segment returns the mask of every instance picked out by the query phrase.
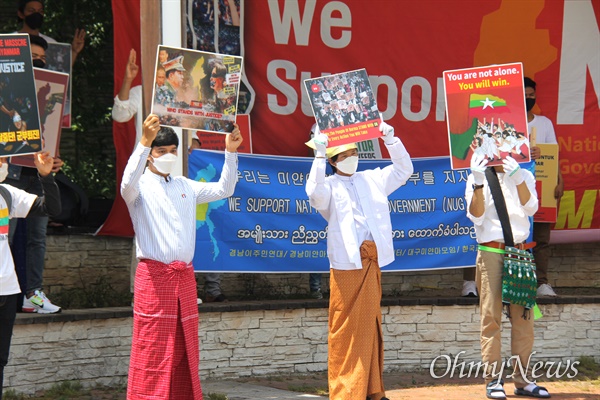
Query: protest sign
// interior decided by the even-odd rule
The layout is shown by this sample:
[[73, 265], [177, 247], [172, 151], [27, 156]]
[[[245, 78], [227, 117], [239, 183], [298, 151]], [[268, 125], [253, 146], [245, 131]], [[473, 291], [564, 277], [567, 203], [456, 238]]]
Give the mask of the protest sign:
[[557, 182], [559, 164], [558, 149], [558, 144], [535, 144], [541, 149], [541, 154], [539, 158], [535, 160], [535, 168], [536, 186], [539, 202], [539, 207], [537, 212], [534, 216], [534, 222], [545, 222], [552, 223], [556, 222], [557, 210], [557, 200], [554, 195]]
[[155, 73], [155, 83], [153, 91], [152, 112], [159, 117], [161, 125], [188, 129], [218, 132], [231, 132], [236, 118], [239, 89], [242, 73], [242, 57], [162, 46], [158, 46], [157, 57], [157, 67]]
[[[200, 130], [193, 132], [193, 134], [200, 140], [202, 149], [224, 151], [225, 149], [225, 138], [222, 134]], [[238, 148], [238, 153], [245, 153], [252, 154], [252, 138], [250, 120], [250, 114], [237, 114], [236, 123], [238, 124], [243, 140], [242, 144]]]
[[488, 166], [502, 165], [502, 160], [509, 156], [520, 162], [530, 162], [529, 140], [524, 93], [522, 63], [507, 64], [454, 70], [443, 72], [446, 101], [447, 122], [452, 168], [455, 169], [468, 168], [473, 154], [480, 154], [489, 159]]
[[353, 71], [304, 80], [304, 83], [317, 124], [321, 132], [329, 136], [328, 147], [358, 142], [374, 138], [380, 137], [379, 125], [381, 119], [366, 70], [361, 69]]
[[[64, 43], [48, 43], [48, 48], [46, 52], [46, 69], [48, 70], [66, 73], [70, 78], [72, 75], [72, 58], [71, 45]], [[72, 124], [71, 117], [72, 79], [69, 79], [66, 95], [62, 121], [62, 127], [66, 128], [70, 128]]]
[[[40, 120], [43, 143], [43, 150], [49, 152], [51, 156], [55, 157], [59, 155], [59, 147], [63, 112], [66, 96], [69, 78], [68, 74], [44, 69], [34, 68], [35, 83], [37, 92], [37, 101]], [[32, 157], [11, 157], [10, 161], [12, 164], [30, 167], [35, 167]]]
[[0, 36], [0, 156], [10, 156], [28, 154], [41, 150], [41, 140], [37, 101], [29, 39], [28, 34], [9, 34]]

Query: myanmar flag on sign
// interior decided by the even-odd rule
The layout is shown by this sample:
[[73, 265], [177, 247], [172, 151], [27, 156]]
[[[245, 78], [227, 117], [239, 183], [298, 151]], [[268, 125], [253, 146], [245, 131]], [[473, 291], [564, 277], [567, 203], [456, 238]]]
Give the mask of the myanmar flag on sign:
[[508, 109], [506, 101], [500, 97], [488, 94], [471, 94], [469, 102], [469, 117], [474, 118], [488, 116], [493, 116], [497, 114], [507, 113], [511, 111]]

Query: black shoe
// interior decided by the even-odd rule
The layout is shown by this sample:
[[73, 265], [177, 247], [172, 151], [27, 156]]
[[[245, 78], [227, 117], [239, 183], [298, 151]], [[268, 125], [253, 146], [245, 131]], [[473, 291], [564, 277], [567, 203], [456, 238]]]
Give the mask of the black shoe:
[[206, 295], [204, 302], [208, 303], [215, 302], [227, 302], [228, 300], [226, 296], [222, 293], [217, 296]]

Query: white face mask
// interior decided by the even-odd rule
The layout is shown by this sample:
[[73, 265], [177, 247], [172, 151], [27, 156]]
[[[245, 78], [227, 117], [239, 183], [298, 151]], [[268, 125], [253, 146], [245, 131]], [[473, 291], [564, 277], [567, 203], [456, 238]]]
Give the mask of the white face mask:
[[8, 175], [8, 163], [2, 163], [2, 165], [0, 168], [0, 182], [3, 182], [6, 178]]
[[346, 174], [351, 175], [355, 173], [357, 169], [359, 160], [358, 156], [350, 156], [343, 160], [338, 162], [335, 167], [342, 172]]
[[169, 153], [162, 156], [155, 158], [153, 156], [153, 164], [156, 169], [162, 174], [166, 175], [170, 174], [175, 166], [177, 159], [177, 155]]

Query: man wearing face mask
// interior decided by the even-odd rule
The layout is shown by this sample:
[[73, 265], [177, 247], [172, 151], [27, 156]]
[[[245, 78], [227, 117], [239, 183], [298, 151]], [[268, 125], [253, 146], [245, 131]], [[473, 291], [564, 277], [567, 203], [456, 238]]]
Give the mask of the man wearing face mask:
[[[533, 241], [536, 242], [533, 252], [536, 262], [536, 269], [538, 285], [537, 297], [553, 297], [557, 296], [551, 285], [549, 284], [547, 274], [549, 262], [550, 250], [549, 245], [552, 223], [534, 222], [533, 227]], [[557, 144], [556, 135], [551, 121], [545, 116], [533, 114], [533, 108], [536, 102], [536, 82], [525, 76], [524, 83], [529, 135], [535, 130], [535, 143], [542, 143]], [[557, 182], [554, 192], [554, 196], [559, 203], [564, 191], [563, 179], [559, 167], [558, 171]], [[531, 156], [534, 161], [541, 156], [541, 152], [540, 148], [536, 146], [531, 146]]]
[[[13, 218], [20, 218], [47, 215], [58, 215], [61, 211], [59, 190], [51, 173], [54, 159], [46, 152], [44, 153], [36, 153], [34, 159], [37, 169], [38, 176], [42, 189], [43, 196], [37, 196], [3, 183], [0, 184], [0, 400], [2, 396], [3, 372], [8, 360], [10, 345], [17, 307], [18, 296], [21, 291], [18, 281], [8, 239], [9, 225], [9, 220]], [[0, 158], [0, 182], [4, 181], [8, 173], [7, 168], [6, 158]]]
[[[328, 136], [318, 132], [307, 145], [317, 150], [306, 186], [306, 190], [310, 203], [328, 222], [327, 250], [330, 263], [330, 288], [328, 350], [328, 377], [330, 398], [338, 400], [349, 400], [362, 399], [379, 400], [386, 399], [383, 383], [383, 338], [381, 324], [381, 267], [390, 264], [395, 259], [392, 238], [392, 229], [387, 197], [406, 182], [413, 172], [413, 166], [408, 153], [399, 138], [394, 137], [394, 128], [382, 121], [379, 129], [383, 134], [382, 138], [390, 154], [392, 165], [382, 168], [357, 172], [358, 156], [356, 143], [327, 149]], [[325, 177], [326, 159], [334, 171], [333, 175]]]
[[138, 263], [135, 279], [133, 336], [128, 381], [128, 399], [168, 398], [201, 399], [202, 394], [199, 377], [198, 309], [196, 298], [196, 283], [191, 262], [194, 254], [196, 227], [196, 205], [226, 198], [233, 194], [237, 179], [237, 150], [243, 139], [236, 124], [232, 133], [225, 135], [226, 148], [224, 165], [219, 182], [197, 182], [182, 176], [172, 177], [171, 172], [177, 160], [178, 137], [170, 127], [160, 127], [158, 116], [150, 114], [143, 123], [142, 137], [126, 166], [121, 186], [121, 193], [129, 209], [135, 232]]
[[[18, 4], [17, 13], [19, 20], [23, 22], [22, 28], [17, 31], [20, 33], [27, 33], [34, 36], [39, 36], [50, 43], [56, 43], [56, 40], [39, 32], [43, 24], [44, 16], [44, 5], [43, 0], [20, 0]], [[86, 31], [82, 29], [76, 29], [71, 46], [72, 60], [72, 64], [74, 63], [78, 55], [83, 49], [85, 42]]]
[[[56, 313], [61, 312], [61, 308], [50, 301], [43, 290], [43, 273], [45, 264], [46, 238], [48, 219], [47, 215], [32, 215], [27, 217], [25, 246], [26, 250], [26, 277], [27, 285], [24, 292], [22, 311], [32, 313]], [[8, 169], [8, 174], [6, 182], [12, 186], [39, 196], [43, 195], [43, 188], [38, 178], [38, 171], [34, 168], [25, 167], [9, 164]], [[47, 47], [46, 41], [41, 37], [29, 34], [32, 58], [34, 66], [45, 67], [45, 51]], [[64, 164], [60, 158], [54, 157], [52, 172], [57, 173]], [[11, 244], [17, 227], [17, 219], [11, 219], [10, 224], [10, 232], [9, 236]]]

